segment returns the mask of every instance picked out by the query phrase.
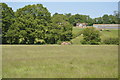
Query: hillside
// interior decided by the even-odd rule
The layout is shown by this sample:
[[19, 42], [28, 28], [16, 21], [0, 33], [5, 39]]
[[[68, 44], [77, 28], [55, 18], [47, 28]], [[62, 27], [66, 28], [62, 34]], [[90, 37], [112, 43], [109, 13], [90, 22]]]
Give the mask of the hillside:
[[[74, 44], [82, 44], [79, 42], [83, 39], [83, 35], [82, 37], [81, 33], [83, 29], [75, 27], [73, 29], [73, 39], [70, 41]], [[117, 38], [118, 36], [118, 30], [112, 30], [106, 31], [108, 30], [102, 30], [104, 31], [100, 31], [101, 35], [101, 39], [102, 41], [107, 38]]]

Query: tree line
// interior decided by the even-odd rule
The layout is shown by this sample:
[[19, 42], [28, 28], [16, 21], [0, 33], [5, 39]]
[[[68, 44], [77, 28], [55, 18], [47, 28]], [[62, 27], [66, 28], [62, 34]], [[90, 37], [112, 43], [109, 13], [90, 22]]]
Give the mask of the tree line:
[[47, 9], [46, 7], [45, 7], [41, 4], [28, 5], [24, 7], [19, 9], [15, 12], [11, 9], [13, 8], [8, 7], [8, 5], [4, 3], [0, 3], [0, 21], [2, 25], [0, 28], [2, 28], [2, 43], [5, 44], [55, 44], [59, 42], [65, 41], [69, 41], [71, 40], [73, 35], [72, 34], [72, 30], [73, 26], [76, 26], [76, 23], [80, 22], [83, 23], [88, 23], [88, 25], [91, 25], [95, 23], [99, 24], [106, 23], [114, 24], [118, 23], [117, 21], [117, 17], [114, 15], [105, 15], [102, 17], [92, 19], [87, 15], [82, 15], [78, 14], [72, 15], [70, 13], [66, 14], [61, 14], [55, 13], [52, 17], [51, 14]]

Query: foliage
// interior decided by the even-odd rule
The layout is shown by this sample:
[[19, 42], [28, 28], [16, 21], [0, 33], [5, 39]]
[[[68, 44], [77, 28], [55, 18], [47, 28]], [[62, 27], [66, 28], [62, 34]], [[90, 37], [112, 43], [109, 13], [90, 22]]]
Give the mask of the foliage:
[[114, 44], [119, 45], [120, 44], [119, 40], [120, 40], [119, 38], [108, 38], [104, 40], [103, 43], [106, 44]]
[[83, 33], [83, 40], [80, 42], [83, 44], [100, 44], [101, 39], [100, 38], [100, 32], [93, 27], [87, 27], [89, 28], [85, 28], [82, 33]]
[[3, 36], [2, 41], [3, 43], [7, 43], [7, 41], [6, 34], [9, 29], [9, 28], [13, 22], [14, 20], [14, 13], [12, 9], [13, 8], [8, 7], [5, 3], [0, 3], [0, 21], [2, 21], [2, 26], [0, 26], [1, 29], [2, 27], [2, 38]]
[[[47, 9], [42, 6], [41, 4], [36, 4], [38, 5], [29, 5], [24, 7], [17, 10], [15, 14], [16, 18], [15, 22], [12, 24], [8, 32], [8, 35], [8, 37], [11, 36], [10, 38], [12, 38], [13, 36], [12, 43], [28, 44], [34, 44], [34, 41], [36, 44], [35, 40], [38, 39], [44, 39], [46, 31], [48, 31], [49, 24], [51, 19], [50, 14]], [[12, 31], [13, 33], [13, 35], [10, 35], [9, 34], [11, 34]], [[18, 42], [17, 43], [15, 39], [17, 39]]]
[[[28, 5], [24, 7], [19, 9], [15, 12], [14, 19], [12, 20], [12, 9], [8, 7], [6, 8], [8, 9], [4, 9], [3, 12], [7, 12], [5, 13], [3, 13], [3, 18], [4, 16], [6, 20], [6, 16], [4, 15], [8, 12], [10, 14], [10, 9], [11, 11], [11, 15], [9, 15], [7, 16], [10, 21], [13, 21], [14, 22], [10, 24], [11, 25], [5, 24], [5, 26], [2, 26], [3, 28], [4, 34], [5, 32], [5, 37], [2, 39], [6, 39], [6, 43], [11, 44], [46, 44], [56, 44], [58, 40], [59, 41], [70, 41], [72, 38], [72, 26], [68, 21], [67, 17], [66, 16], [61, 14], [57, 14], [57, 13], [51, 17], [51, 13], [47, 10], [48, 9], [42, 6], [44, 5], [40, 4], [35, 4], [37, 5]], [[4, 4], [4, 5], [8, 6], [5, 4]], [[5, 27], [6, 30], [4, 30]], [[41, 41], [42, 39], [42, 43]], [[3, 19], [4, 21], [4, 18]]]
[[108, 15], [106, 14], [101, 17], [96, 18], [94, 19], [94, 23], [99, 24], [118, 24], [118, 20], [117, 16], [112, 15]]
[[45, 42], [42, 38], [41, 40], [36, 38], [34, 43], [37, 44], [45, 44]]
[[[103, 44], [103, 41], [108, 38], [118, 38], [118, 34], [119, 30], [113, 30], [105, 31], [107, 30], [104, 30], [100, 31], [101, 44]], [[73, 30], [73, 39], [71, 40], [73, 44], [77, 44], [80, 45], [81, 43], [79, 42], [83, 40], [83, 35], [78, 34], [83, 32], [81, 31], [85, 30], [77, 27], [74, 27]], [[78, 35], [78, 36], [74, 38], [74, 35]]]
[[58, 41], [70, 41], [72, 38], [72, 25], [68, 22], [67, 21], [67, 17], [65, 15], [61, 14], [56, 14], [58, 15], [53, 15], [52, 19], [53, 25], [52, 23], [54, 30], [53, 28], [54, 32], [57, 32], [53, 34], [57, 35], [56, 36]]
[[88, 17], [90, 16], [85, 15], [76, 14], [71, 16], [70, 15], [69, 22], [74, 26], [76, 26], [76, 23], [88, 23], [88, 25], [91, 25], [92, 21], [92, 18]]

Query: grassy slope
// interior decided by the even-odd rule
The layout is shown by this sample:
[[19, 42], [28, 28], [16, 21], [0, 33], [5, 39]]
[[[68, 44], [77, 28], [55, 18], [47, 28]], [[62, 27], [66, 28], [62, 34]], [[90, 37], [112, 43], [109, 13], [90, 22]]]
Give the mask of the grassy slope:
[[73, 37], [76, 37], [80, 35], [82, 30], [83, 30], [83, 29], [75, 27], [73, 27], [73, 32], [72, 30], [73, 34]]
[[82, 29], [81, 28], [73, 27], [73, 34], [76, 35], [80, 33], [81, 30], [82, 32]]
[[[113, 37], [115, 37], [113, 38], [118, 37], [118, 30], [110, 30], [110, 32], [108, 31], [104, 31], [106, 30], [100, 32], [101, 34], [101, 39], [103, 40], [107, 38]], [[80, 42], [83, 38], [81, 35], [80, 36], [79, 34], [83, 29], [78, 28], [74, 28], [73, 30], [73, 34], [77, 35], [78, 33], [79, 37], [78, 35], [76, 38], [74, 38], [71, 40], [73, 44], [80, 44]]]
[[106, 31], [102, 31], [101, 34], [101, 39], [103, 40], [107, 38], [111, 38], [109, 37], [114, 38], [118, 37], [118, 30], [110, 30], [110, 32]]
[[45, 46], [31, 45], [26, 45], [10, 46], [4, 45], [2, 49], [3, 49], [3, 77], [6, 78], [25, 78], [29, 77], [34, 78], [38, 77], [41, 78], [41, 77], [48, 78], [88, 78], [99, 78], [97, 77], [104, 78], [102, 77], [106, 78], [108, 77], [113, 78], [117, 77], [118, 66], [117, 62], [118, 64], [117, 46], [79, 46], [75, 45], [67, 46], [47, 46], [49, 45]]
[[76, 27], [73, 27], [73, 39], [71, 40], [73, 44], [80, 44], [80, 39], [81, 41], [83, 37], [81, 36], [80, 35], [82, 30], [84, 30]]

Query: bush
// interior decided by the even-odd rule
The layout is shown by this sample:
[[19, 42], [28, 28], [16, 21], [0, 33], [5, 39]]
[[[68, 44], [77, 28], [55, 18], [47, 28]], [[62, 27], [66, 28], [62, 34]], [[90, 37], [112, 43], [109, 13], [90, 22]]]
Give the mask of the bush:
[[83, 33], [83, 40], [80, 42], [83, 44], [87, 44], [96, 45], [100, 44], [101, 40], [100, 37], [100, 33], [97, 29], [96, 31], [96, 28], [92, 27], [87, 27], [89, 28], [85, 28], [82, 33]]
[[99, 45], [100, 43], [101, 42], [97, 42], [93, 40], [92, 41], [88, 41], [82, 40], [81, 43], [84, 44], [96, 45]]
[[104, 42], [102, 43], [107, 44], [114, 44], [119, 45], [120, 44], [119, 39], [120, 38], [108, 38], [102, 41]]
[[40, 45], [45, 44], [45, 41], [42, 39], [35, 39], [34, 44], [42, 44]]
[[61, 45], [62, 41], [58, 40], [57, 43], [57, 44]]

